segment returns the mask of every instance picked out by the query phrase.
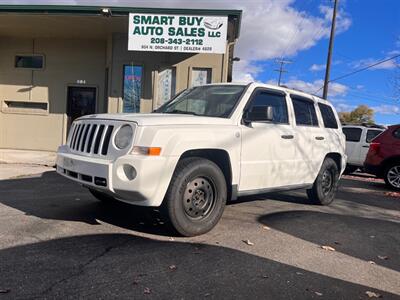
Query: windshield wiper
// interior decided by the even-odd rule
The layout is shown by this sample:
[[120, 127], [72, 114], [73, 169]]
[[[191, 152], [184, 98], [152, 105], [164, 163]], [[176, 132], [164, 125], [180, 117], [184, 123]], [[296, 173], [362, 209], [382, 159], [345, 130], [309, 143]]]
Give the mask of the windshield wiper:
[[188, 114], [197, 116], [201, 116], [200, 115], [193, 112], [180, 110], [174, 109], [175, 110], [165, 112], [163, 113], [176, 114]]

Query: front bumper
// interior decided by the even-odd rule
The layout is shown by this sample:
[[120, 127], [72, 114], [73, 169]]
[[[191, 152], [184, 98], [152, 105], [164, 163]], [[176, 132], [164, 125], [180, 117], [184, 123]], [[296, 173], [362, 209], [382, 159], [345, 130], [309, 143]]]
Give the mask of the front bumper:
[[105, 193], [121, 201], [143, 206], [152, 206], [156, 207], [161, 205], [163, 199], [177, 161], [174, 157], [163, 157], [161, 156], [153, 157], [133, 155], [125, 155], [113, 160], [108, 160], [101, 158], [88, 157], [70, 153], [67, 146], [63, 146], [59, 148], [56, 161], [58, 173], [89, 188]]

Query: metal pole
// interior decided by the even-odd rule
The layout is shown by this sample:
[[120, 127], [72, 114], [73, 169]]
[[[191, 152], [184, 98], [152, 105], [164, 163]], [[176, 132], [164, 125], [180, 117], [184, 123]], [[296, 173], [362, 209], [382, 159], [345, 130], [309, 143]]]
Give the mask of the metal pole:
[[331, 63], [332, 53], [333, 48], [335, 31], [336, 21], [336, 16], [337, 10], [338, 0], [334, 0], [334, 7], [333, 12], [331, 29], [329, 45], [328, 53], [325, 76], [323, 92], [323, 98], [327, 100], [329, 82], [330, 74]]

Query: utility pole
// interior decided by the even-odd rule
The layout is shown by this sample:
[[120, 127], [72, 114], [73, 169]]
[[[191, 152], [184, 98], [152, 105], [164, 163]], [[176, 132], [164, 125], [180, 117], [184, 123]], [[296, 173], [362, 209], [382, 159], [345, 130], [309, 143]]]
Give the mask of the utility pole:
[[277, 63], [281, 65], [280, 66], [279, 69], [277, 69], [273, 70], [279, 73], [278, 80], [278, 86], [280, 86], [281, 85], [282, 73], [287, 73], [288, 71], [283, 69], [283, 66], [286, 64], [292, 63], [292, 61], [286, 60], [280, 59], [282, 60], [276, 60]]
[[325, 73], [325, 77], [323, 91], [323, 99], [327, 99], [330, 74], [331, 63], [332, 53], [333, 48], [335, 31], [336, 21], [336, 16], [337, 10], [338, 0], [334, 0], [334, 6], [332, 19], [331, 30], [330, 36], [328, 53], [326, 67]]

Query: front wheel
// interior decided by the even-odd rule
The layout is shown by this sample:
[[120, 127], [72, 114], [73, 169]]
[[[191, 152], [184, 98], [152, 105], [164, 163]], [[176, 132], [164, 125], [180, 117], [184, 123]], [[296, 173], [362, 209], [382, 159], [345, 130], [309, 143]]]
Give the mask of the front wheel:
[[389, 166], [385, 168], [384, 175], [384, 179], [386, 184], [390, 187], [397, 190], [400, 190], [400, 162], [396, 162], [389, 165]]
[[321, 205], [329, 205], [334, 199], [337, 189], [338, 189], [339, 173], [337, 165], [334, 160], [328, 157], [324, 161], [321, 168], [319, 173], [311, 189], [307, 190], [307, 194], [311, 202]]
[[218, 166], [210, 160], [195, 157], [181, 160], [178, 164], [165, 197], [162, 210], [178, 233], [184, 236], [193, 236], [203, 234], [211, 230], [219, 221], [223, 213], [227, 198], [227, 187], [224, 175]]

